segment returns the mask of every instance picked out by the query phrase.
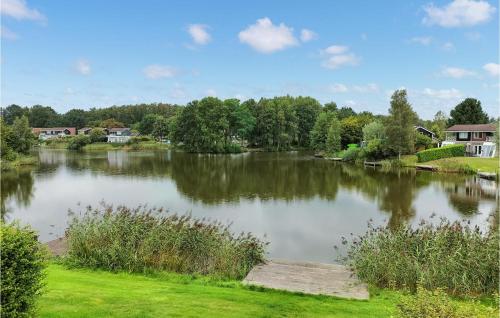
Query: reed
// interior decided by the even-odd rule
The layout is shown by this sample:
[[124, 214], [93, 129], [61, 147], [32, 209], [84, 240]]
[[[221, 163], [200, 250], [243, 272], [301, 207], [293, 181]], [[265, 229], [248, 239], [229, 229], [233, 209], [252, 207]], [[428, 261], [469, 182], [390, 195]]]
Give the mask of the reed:
[[363, 281], [381, 287], [388, 288], [416, 290], [418, 285], [430, 290], [441, 288], [454, 295], [490, 295], [497, 291], [499, 280], [499, 235], [497, 230], [492, 229], [484, 233], [477, 227], [472, 227], [466, 222], [452, 222], [442, 219], [436, 226], [429, 222], [423, 222], [416, 228], [405, 225], [392, 229], [388, 227], [374, 227], [370, 225], [367, 233], [350, 241], [344, 240], [343, 244], [349, 244], [348, 255], [344, 260]]
[[193, 218], [191, 215], [180, 215], [168, 213], [164, 209], [150, 208], [143, 206], [132, 208], [121, 206], [115, 207], [103, 204], [97, 208], [88, 207], [79, 214], [72, 213], [69, 227], [66, 233], [69, 245], [66, 262], [73, 265], [117, 271], [142, 272], [153, 270], [163, 270], [181, 273], [201, 274], [230, 279], [242, 279], [256, 265], [264, 261], [266, 243], [249, 233], [233, 234], [228, 226], [219, 222]]

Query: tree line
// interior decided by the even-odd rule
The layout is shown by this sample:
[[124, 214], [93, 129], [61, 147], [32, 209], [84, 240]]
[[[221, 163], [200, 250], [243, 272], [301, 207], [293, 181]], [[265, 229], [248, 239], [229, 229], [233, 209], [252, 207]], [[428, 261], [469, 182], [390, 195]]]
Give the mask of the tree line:
[[281, 151], [296, 148], [307, 148], [326, 153], [338, 153], [351, 145], [365, 143], [371, 155], [375, 157], [385, 157], [409, 153], [419, 146], [427, 147], [432, 142], [422, 135], [415, 133], [414, 126], [421, 125], [434, 132], [439, 139], [443, 141], [445, 128], [454, 124], [473, 124], [486, 123], [491, 120], [482, 109], [480, 101], [472, 98], [467, 98], [452, 110], [449, 117], [442, 111], [437, 112], [433, 120], [421, 120], [408, 102], [405, 90], [397, 90], [392, 96], [388, 115], [377, 115], [367, 111], [357, 113], [350, 107], [339, 107], [333, 102], [322, 104], [312, 97], [302, 97], [282, 96], [257, 100], [251, 99], [241, 102], [237, 99], [228, 99], [224, 100], [214, 97], [208, 97], [190, 102], [184, 106], [164, 104], [149, 104], [114, 106], [106, 108], [74, 109], [60, 115], [52, 107], [38, 105], [27, 107], [11, 105], [2, 110], [2, 117], [5, 124], [11, 127], [17, 118], [25, 118], [31, 127], [48, 127], [63, 126], [80, 128], [85, 127], [129, 127], [145, 135], [151, 135], [158, 139], [167, 139], [191, 152], [238, 152], [242, 146], [253, 147], [273, 151]]

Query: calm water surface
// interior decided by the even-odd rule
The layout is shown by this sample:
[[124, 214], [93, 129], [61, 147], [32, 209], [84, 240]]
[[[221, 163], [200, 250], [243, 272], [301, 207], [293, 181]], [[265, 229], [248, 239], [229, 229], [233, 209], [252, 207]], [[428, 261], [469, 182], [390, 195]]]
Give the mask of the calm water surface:
[[312, 158], [310, 153], [295, 152], [285, 153], [250, 153], [235, 155], [202, 155], [168, 151], [136, 152], [116, 151], [81, 153], [53, 150], [42, 150], [38, 153], [41, 164], [36, 168], [2, 174], [2, 210], [8, 220], [18, 219], [38, 229], [42, 241], [47, 241], [63, 235], [66, 226], [68, 209], [78, 211], [87, 205], [96, 205], [101, 201], [115, 204], [161, 206], [178, 213], [189, 212], [198, 217], [206, 217], [232, 223], [234, 232], [249, 231], [270, 241], [268, 257], [327, 262], [334, 262], [337, 255], [333, 247], [341, 244], [341, 237], [364, 233], [370, 220], [374, 223], [395, 225], [405, 222], [414, 224], [435, 214], [434, 221], [442, 216], [452, 220], [465, 219], [485, 229], [490, 221], [490, 214], [497, 208], [498, 188], [496, 183], [467, 176], [402, 170], [385, 172], [379, 169], [359, 167]]

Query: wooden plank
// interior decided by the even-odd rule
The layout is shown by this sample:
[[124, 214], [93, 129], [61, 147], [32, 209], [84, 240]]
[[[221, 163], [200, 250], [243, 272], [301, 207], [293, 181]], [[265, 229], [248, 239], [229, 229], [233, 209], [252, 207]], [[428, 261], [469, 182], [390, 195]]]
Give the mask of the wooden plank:
[[415, 166], [417, 170], [421, 170], [436, 171], [437, 169], [438, 168], [433, 166], [427, 165], [415, 165]]
[[495, 173], [483, 172], [478, 172], [477, 175], [481, 178], [491, 180], [496, 180], [496, 175]]
[[293, 292], [299, 292], [307, 294], [335, 296], [343, 298], [358, 299], [364, 300], [369, 298], [367, 286], [359, 281], [345, 266], [333, 264], [314, 263], [304, 262], [296, 262], [284, 260], [271, 260], [265, 264], [254, 267], [242, 283]]

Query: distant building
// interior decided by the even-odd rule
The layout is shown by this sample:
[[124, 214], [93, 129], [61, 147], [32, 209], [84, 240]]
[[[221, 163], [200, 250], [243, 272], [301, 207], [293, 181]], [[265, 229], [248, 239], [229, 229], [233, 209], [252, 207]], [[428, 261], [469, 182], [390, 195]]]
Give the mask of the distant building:
[[74, 127], [54, 127], [50, 128], [32, 128], [32, 132], [41, 140], [45, 140], [58, 137], [72, 136], [76, 135], [76, 128]]
[[495, 135], [496, 128], [495, 124], [477, 124], [473, 125], [454, 125], [445, 130], [446, 135], [446, 139], [442, 142], [442, 146], [453, 144], [464, 144], [466, 147], [466, 153], [471, 156], [484, 157], [494, 157], [496, 152]]
[[88, 127], [83, 127], [85, 128], [78, 129], [78, 134], [81, 135], [89, 135], [92, 130], [92, 128]]
[[422, 126], [415, 126], [415, 130], [420, 133], [434, 140], [436, 136], [435, 135], [432, 131], [429, 130]]
[[108, 142], [117, 143], [124, 143], [130, 140], [132, 133], [130, 128], [110, 128], [106, 130], [108, 131], [107, 140]]

